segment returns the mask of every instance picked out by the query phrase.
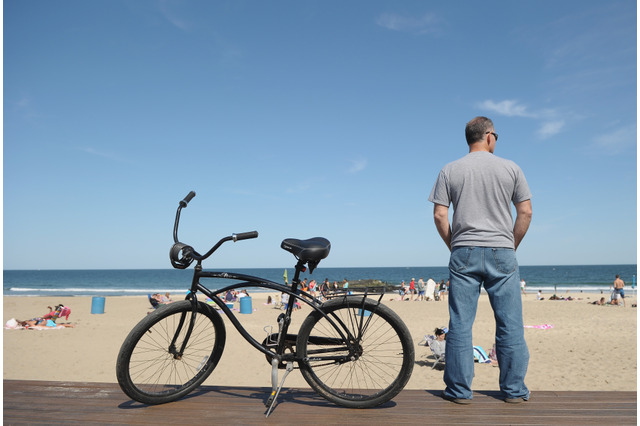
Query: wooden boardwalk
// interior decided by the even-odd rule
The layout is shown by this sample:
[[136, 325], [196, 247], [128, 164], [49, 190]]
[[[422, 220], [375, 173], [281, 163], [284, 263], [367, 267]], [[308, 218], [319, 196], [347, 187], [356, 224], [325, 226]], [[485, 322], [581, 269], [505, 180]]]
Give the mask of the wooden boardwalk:
[[278, 404], [269, 418], [265, 418], [264, 402], [270, 389], [264, 388], [205, 386], [179, 401], [159, 406], [148, 406], [132, 401], [114, 383], [59, 382], [3, 380], [3, 419], [5, 425], [24, 424], [111, 424], [133, 425], [138, 424], [160, 425], [165, 424], [211, 424], [215, 423], [236, 424], [339, 424], [362, 425], [428, 424], [559, 425], [635, 425], [637, 421], [637, 392], [561, 392], [545, 391], [533, 392], [530, 401], [518, 405], [507, 404], [497, 398], [497, 392], [477, 391], [472, 404], [463, 406], [442, 400], [438, 395], [441, 390], [405, 390], [392, 401], [374, 409], [361, 410], [341, 408], [328, 402], [308, 389], [282, 389]]

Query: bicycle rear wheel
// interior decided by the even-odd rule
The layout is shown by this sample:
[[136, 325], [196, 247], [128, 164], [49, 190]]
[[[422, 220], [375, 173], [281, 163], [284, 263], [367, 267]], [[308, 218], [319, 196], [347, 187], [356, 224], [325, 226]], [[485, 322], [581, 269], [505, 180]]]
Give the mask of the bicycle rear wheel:
[[[186, 395], [202, 383], [214, 370], [223, 352], [226, 335], [224, 324], [219, 314], [205, 303], [199, 302], [193, 328], [187, 344], [182, 354], [178, 353], [183, 344], [191, 320], [192, 310], [192, 303], [186, 300], [162, 306], [137, 324], [125, 340], [119, 352], [116, 367], [117, 380], [122, 390], [131, 398], [145, 404], [160, 404], [173, 401]], [[172, 341], [177, 337], [173, 346]]]
[[319, 307], [327, 316], [333, 320], [346, 340], [340, 334], [336, 328], [321, 313], [314, 311], [305, 320], [300, 329], [296, 346], [298, 356], [302, 359], [299, 364], [302, 375], [310, 386], [323, 397], [339, 405], [351, 408], [368, 408], [380, 405], [390, 400], [402, 390], [410, 378], [413, 369], [415, 356], [413, 342], [408, 329], [401, 319], [391, 309], [372, 300], [356, 296], [352, 296], [331, 300]]

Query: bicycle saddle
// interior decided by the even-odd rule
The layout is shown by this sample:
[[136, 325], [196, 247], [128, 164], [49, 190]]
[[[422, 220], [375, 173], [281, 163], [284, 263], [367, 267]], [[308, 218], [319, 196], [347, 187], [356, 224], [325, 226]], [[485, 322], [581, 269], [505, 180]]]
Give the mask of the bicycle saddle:
[[331, 246], [330, 242], [326, 239], [321, 237], [310, 238], [312, 239], [302, 240], [290, 238], [283, 240], [280, 247], [291, 253], [299, 260], [309, 264], [310, 272], [312, 272], [320, 261], [328, 256]]

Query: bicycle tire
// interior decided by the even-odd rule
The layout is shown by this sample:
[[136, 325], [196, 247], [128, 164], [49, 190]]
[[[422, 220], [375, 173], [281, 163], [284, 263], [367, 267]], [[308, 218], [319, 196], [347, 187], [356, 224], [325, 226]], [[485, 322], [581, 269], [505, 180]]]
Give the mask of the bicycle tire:
[[[349, 354], [346, 344], [334, 327], [323, 315], [316, 311], [310, 313], [301, 326], [296, 346], [301, 373], [309, 385], [319, 394], [333, 403], [350, 408], [371, 408], [382, 404], [392, 399], [405, 387], [411, 375], [415, 360], [415, 351], [409, 330], [399, 316], [389, 308], [372, 300], [356, 296], [350, 296], [332, 300], [323, 304], [320, 308], [326, 315], [335, 320], [346, 337], [358, 335], [358, 325], [362, 324], [363, 331], [357, 355], [352, 358], [346, 357], [340, 361], [322, 360], [320, 356], [331, 354], [340, 356]], [[360, 316], [361, 308], [365, 312]]]
[[187, 345], [181, 357], [176, 357], [169, 352], [169, 346], [174, 336], [181, 317], [185, 314], [185, 320], [175, 346], [181, 348], [192, 313], [192, 303], [186, 300], [162, 306], [138, 323], [129, 334], [121, 346], [116, 365], [117, 380], [124, 393], [134, 400], [149, 405], [161, 404], [174, 401], [188, 394], [196, 388], [213, 372], [224, 350], [226, 335], [224, 323], [219, 314], [209, 306], [202, 302], [198, 302], [195, 324]]

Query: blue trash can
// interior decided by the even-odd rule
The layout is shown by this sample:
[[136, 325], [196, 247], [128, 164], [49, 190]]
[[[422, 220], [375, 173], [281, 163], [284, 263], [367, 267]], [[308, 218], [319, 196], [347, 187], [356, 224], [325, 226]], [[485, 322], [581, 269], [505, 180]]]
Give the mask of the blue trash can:
[[240, 313], [243, 314], [251, 314], [252, 312], [252, 301], [251, 297], [246, 296], [240, 299]]
[[92, 300], [91, 310], [91, 314], [103, 314], [104, 312], [105, 301], [105, 297], [93, 297]]

